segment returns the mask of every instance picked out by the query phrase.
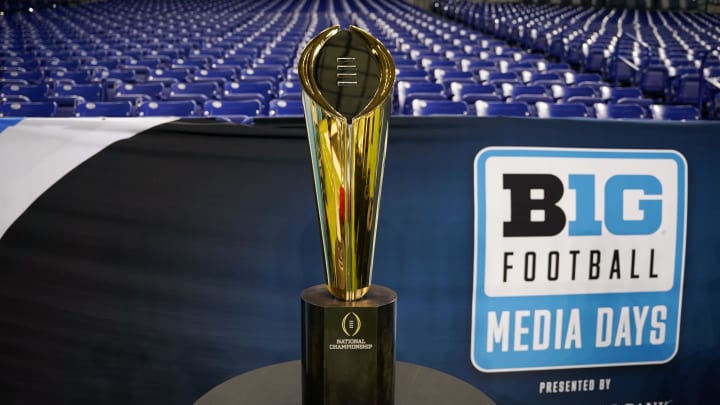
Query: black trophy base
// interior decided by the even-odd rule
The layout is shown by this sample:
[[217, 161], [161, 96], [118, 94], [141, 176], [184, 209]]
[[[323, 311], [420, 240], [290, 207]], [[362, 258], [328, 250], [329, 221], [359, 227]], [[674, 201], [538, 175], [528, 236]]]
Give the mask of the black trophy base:
[[394, 405], [395, 361], [395, 327], [397, 294], [392, 290], [381, 286], [373, 285], [361, 300], [349, 302], [338, 300], [329, 293], [324, 285], [317, 285], [304, 290], [301, 295], [302, 305], [302, 389], [303, 405]]

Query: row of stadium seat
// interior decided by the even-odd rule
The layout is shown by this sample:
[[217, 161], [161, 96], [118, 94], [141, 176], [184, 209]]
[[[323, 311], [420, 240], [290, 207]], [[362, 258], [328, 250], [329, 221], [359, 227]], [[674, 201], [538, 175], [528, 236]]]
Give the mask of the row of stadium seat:
[[[682, 106], [650, 105], [647, 109], [640, 105], [629, 103], [600, 103], [590, 104], [569, 102], [564, 104], [542, 101], [531, 103], [523, 101], [511, 101], [507, 102], [476, 100], [472, 104], [462, 101], [423, 99], [411, 100], [408, 115], [419, 116], [447, 115], [506, 116], [550, 118], [585, 118], [594, 117], [602, 119], [639, 119], [652, 118], [658, 120], [697, 120], [699, 113], [693, 106]], [[248, 118], [264, 115], [264, 108], [259, 100], [207, 101], [201, 106], [192, 100], [180, 101], [154, 101], [144, 102], [136, 107], [129, 101], [91, 102], [80, 103], [74, 107], [74, 115], [78, 117], [100, 116], [105, 117], [164, 116], [193, 117], [197, 116], [216, 117], [242, 117], [243, 123]], [[47, 102], [5, 103], [0, 108], [0, 117], [57, 117], [58, 104], [52, 100]], [[271, 100], [268, 113], [269, 117], [291, 116], [302, 116], [302, 102], [298, 100], [277, 100]]]
[[603, 9], [550, 5], [498, 4], [463, 1], [437, 1], [437, 12], [476, 29], [491, 33], [504, 40], [555, 60], [564, 62], [581, 71], [601, 74], [611, 84], [639, 86], [647, 97], [652, 97], [658, 102], [695, 105], [702, 110], [705, 116], [716, 117], [720, 90], [720, 33], [717, 29], [720, 19], [716, 14], [622, 9]]
[[[396, 62], [397, 81], [393, 113], [412, 114], [412, 100], [464, 101], [472, 110], [475, 101], [523, 101], [531, 106], [537, 102], [563, 103], [582, 102], [589, 106], [599, 103], [617, 102], [619, 98], [606, 95], [629, 84], [633, 95], [625, 96], [649, 111], [649, 105], [668, 101], [647, 91], [642, 83], [622, 83], [608, 79], [604, 72], [595, 72], [570, 60], [556, 61], [549, 51], [543, 54], [526, 47], [505, 29], [510, 23], [497, 27], [485, 23], [491, 15], [502, 19], [518, 10], [538, 16], [538, 25], [548, 22], [546, 16], [580, 18], [594, 15], [597, 11], [565, 6], [560, 13], [551, 8], [502, 5], [479, 5], [453, 1], [452, 22], [399, 0], [380, 1], [339, 0], [320, 2], [305, 0], [284, 1], [272, 0], [232, 3], [219, 0], [155, 0], [140, 2], [109, 1], [85, 5], [5, 14], [0, 19], [0, 78], [0, 92], [6, 104], [51, 101], [58, 104], [58, 116], [73, 116], [80, 104], [127, 100], [137, 112], [142, 104], [192, 100], [199, 106], [215, 101], [260, 100], [260, 115], [270, 115], [272, 101], [295, 101], [300, 97], [296, 61], [305, 43], [326, 26], [355, 24], [367, 29], [387, 45]], [[482, 13], [466, 13], [482, 6]], [[197, 107], [196, 113], [204, 113], [203, 107]]]
[[[300, 100], [285, 100], [277, 99], [271, 100], [267, 107], [258, 99], [234, 100], [208, 100], [203, 103], [199, 103], [191, 99], [184, 100], [160, 101], [145, 101], [135, 105], [129, 101], [81, 102], [72, 107], [72, 116], [81, 117], [123, 117], [146, 116], [177, 116], [181, 117], [204, 116], [241, 116], [250, 117], [266, 115], [275, 116], [302, 115], [302, 105]], [[0, 117], [58, 117], [59, 105], [56, 101], [41, 101], [39, 102], [7, 102], [1, 105]]]

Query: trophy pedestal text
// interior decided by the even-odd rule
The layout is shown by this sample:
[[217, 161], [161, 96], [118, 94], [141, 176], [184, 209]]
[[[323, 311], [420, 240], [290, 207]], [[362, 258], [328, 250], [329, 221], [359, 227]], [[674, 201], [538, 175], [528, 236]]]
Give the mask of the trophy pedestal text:
[[301, 293], [302, 309], [302, 392], [304, 405], [390, 405], [394, 404], [395, 362], [395, 332], [397, 295], [393, 290], [373, 284], [364, 298], [356, 301], [342, 301], [335, 298], [329, 293], [324, 285], [317, 285], [306, 289]]

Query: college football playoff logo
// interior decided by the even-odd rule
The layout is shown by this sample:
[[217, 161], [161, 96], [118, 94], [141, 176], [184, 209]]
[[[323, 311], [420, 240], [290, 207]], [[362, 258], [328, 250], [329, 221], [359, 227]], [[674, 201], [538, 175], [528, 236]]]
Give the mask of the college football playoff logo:
[[353, 337], [357, 335], [361, 328], [361, 319], [357, 314], [353, 312], [348, 312], [343, 318], [341, 324], [342, 331], [349, 337]]

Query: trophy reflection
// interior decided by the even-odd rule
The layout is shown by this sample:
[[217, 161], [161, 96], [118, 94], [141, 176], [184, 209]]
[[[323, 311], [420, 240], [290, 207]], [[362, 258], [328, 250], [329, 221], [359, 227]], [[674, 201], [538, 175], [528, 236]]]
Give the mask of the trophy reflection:
[[302, 294], [303, 324], [303, 404], [392, 404], [394, 400], [394, 355], [396, 294], [390, 289], [380, 286], [371, 286], [371, 280], [388, 129], [395, 75], [395, 67], [391, 56], [382, 43], [363, 30], [353, 26], [346, 30], [336, 26], [324, 30], [309, 42], [300, 57], [298, 69], [303, 92], [302, 97], [313, 172], [325, 272], [325, 285], [307, 288]]

